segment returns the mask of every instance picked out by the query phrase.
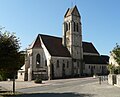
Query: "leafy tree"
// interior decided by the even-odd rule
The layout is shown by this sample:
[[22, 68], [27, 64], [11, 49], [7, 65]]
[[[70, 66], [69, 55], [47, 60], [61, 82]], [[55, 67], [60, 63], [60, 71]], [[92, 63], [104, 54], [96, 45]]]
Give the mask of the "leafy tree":
[[10, 78], [15, 78], [15, 75], [17, 71], [21, 66], [22, 65], [24, 64], [24, 58], [23, 54], [20, 53], [22, 52], [19, 52], [20, 47], [19, 38], [16, 37], [14, 33], [11, 34], [10, 32], [6, 31], [2, 33], [2, 31], [0, 31], [0, 71], [1, 75], [5, 81], [5, 78], [12, 77]]
[[120, 64], [120, 45], [116, 44], [116, 48], [115, 46], [114, 49], [112, 51], [112, 55], [118, 64], [119, 66]]
[[10, 33], [6, 31], [6, 32], [0, 34], [0, 70], [4, 70], [5, 72], [10, 71], [14, 71], [18, 69], [19, 68], [20, 60], [20, 54], [19, 50], [20, 46], [19, 47], [20, 42], [19, 44], [19, 40], [14, 34], [10, 34]]
[[107, 67], [110, 73], [110, 74], [114, 74], [115, 66], [111, 64], [109, 64], [108, 67]]
[[116, 67], [110, 64], [108, 67], [109, 70], [112, 71], [111, 73], [115, 72], [113, 73], [118, 74], [120, 74], [120, 45], [116, 44], [116, 45], [112, 51], [111, 54], [119, 66], [116, 66]]

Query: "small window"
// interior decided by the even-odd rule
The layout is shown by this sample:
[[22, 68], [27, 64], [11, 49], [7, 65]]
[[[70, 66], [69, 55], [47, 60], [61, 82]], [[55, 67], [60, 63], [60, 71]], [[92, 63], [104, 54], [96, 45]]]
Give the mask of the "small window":
[[40, 54], [37, 54], [36, 57], [36, 67], [39, 68], [40, 66], [40, 62], [41, 64], [40, 59]]
[[21, 74], [22, 76], [22, 73]]
[[79, 27], [77, 22], [77, 33], [79, 31]]
[[47, 66], [47, 60], [45, 60], [45, 66]]
[[90, 66], [89, 64], [89, 68], [90, 70]]
[[69, 31], [70, 29], [70, 22], [69, 24]]
[[66, 22], [66, 31], [68, 31], [68, 24]]
[[65, 64], [63, 62], [63, 68], [65, 68]]
[[76, 32], [75, 27], [76, 29], [75, 25], [76, 26], [74, 21], [74, 32], [75, 30]]
[[59, 68], [59, 60], [57, 60], [57, 68]]

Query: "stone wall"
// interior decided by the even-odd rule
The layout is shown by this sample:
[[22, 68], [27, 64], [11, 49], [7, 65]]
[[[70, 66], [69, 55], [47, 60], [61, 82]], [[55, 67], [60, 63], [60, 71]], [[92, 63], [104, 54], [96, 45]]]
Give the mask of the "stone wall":
[[[83, 72], [84, 74], [86, 74], [86, 75], [91, 75], [93, 73], [93, 74], [101, 75], [101, 74], [107, 74], [107, 65], [106, 64], [85, 64], [85, 66]], [[104, 68], [104, 69], [103, 68]], [[92, 70], [91, 70], [92, 69]], [[103, 69], [103, 70], [102, 69]]]
[[108, 77], [108, 83], [112, 85], [116, 84], [116, 74], [109, 74]]
[[[64, 58], [63, 57], [60, 58], [60, 57], [52, 57], [51, 64], [53, 64], [53, 73], [54, 73], [53, 75], [54, 75], [54, 78], [62, 78], [63, 77], [63, 68], [64, 68], [64, 75], [65, 75], [65, 77], [71, 76], [72, 71], [71, 70], [72, 70], [72, 61], [71, 58], [65, 58], [65, 57]], [[59, 64], [57, 64], [57, 61], [59, 61]], [[68, 64], [67, 63], [68, 63]], [[59, 66], [58, 66], [59, 65]], [[63, 65], [64, 65], [64, 66]], [[68, 66], [67, 66], [68, 65]]]
[[117, 84], [116, 82], [117, 86], [120, 86], [120, 74], [116, 76], [116, 78]]

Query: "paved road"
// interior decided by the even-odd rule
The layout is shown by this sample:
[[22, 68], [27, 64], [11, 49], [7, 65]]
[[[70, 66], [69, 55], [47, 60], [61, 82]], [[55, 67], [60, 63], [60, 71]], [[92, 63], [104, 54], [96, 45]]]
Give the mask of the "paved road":
[[77, 78], [75, 79], [68, 79], [56, 80], [48, 82], [49, 84], [45, 86], [44, 85], [42, 86], [33, 87], [25, 89], [19, 89], [16, 91], [27, 93], [41, 93], [46, 92], [44, 93], [48, 92], [46, 93], [51, 92], [57, 92], [55, 91], [60, 92], [69, 91], [70, 90], [77, 86], [83, 86], [88, 84], [97, 83], [98, 83], [98, 79], [94, 79], [93, 81], [93, 78]]
[[[24, 95], [16, 96], [19, 97], [120, 97], [120, 88], [113, 86], [108, 84], [107, 81], [103, 81], [100, 86], [99, 82], [98, 84], [98, 79], [88, 78], [78, 78], [74, 79], [70, 79], [54, 80], [45, 82], [45, 84], [39, 86], [39, 85], [29, 87], [28, 89], [28, 87], [24, 88], [17, 88], [17, 91], [25, 93]], [[25, 84], [23, 83], [24, 87], [26, 83]]]

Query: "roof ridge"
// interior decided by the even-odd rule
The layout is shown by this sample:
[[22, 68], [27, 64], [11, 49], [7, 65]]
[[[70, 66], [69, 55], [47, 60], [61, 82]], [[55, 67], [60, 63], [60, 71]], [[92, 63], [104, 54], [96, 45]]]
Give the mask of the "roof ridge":
[[40, 36], [44, 36], [56, 38], [60, 38], [63, 39], [61, 37], [57, 36], [48, 35], [44, 34], [39, 34]]

